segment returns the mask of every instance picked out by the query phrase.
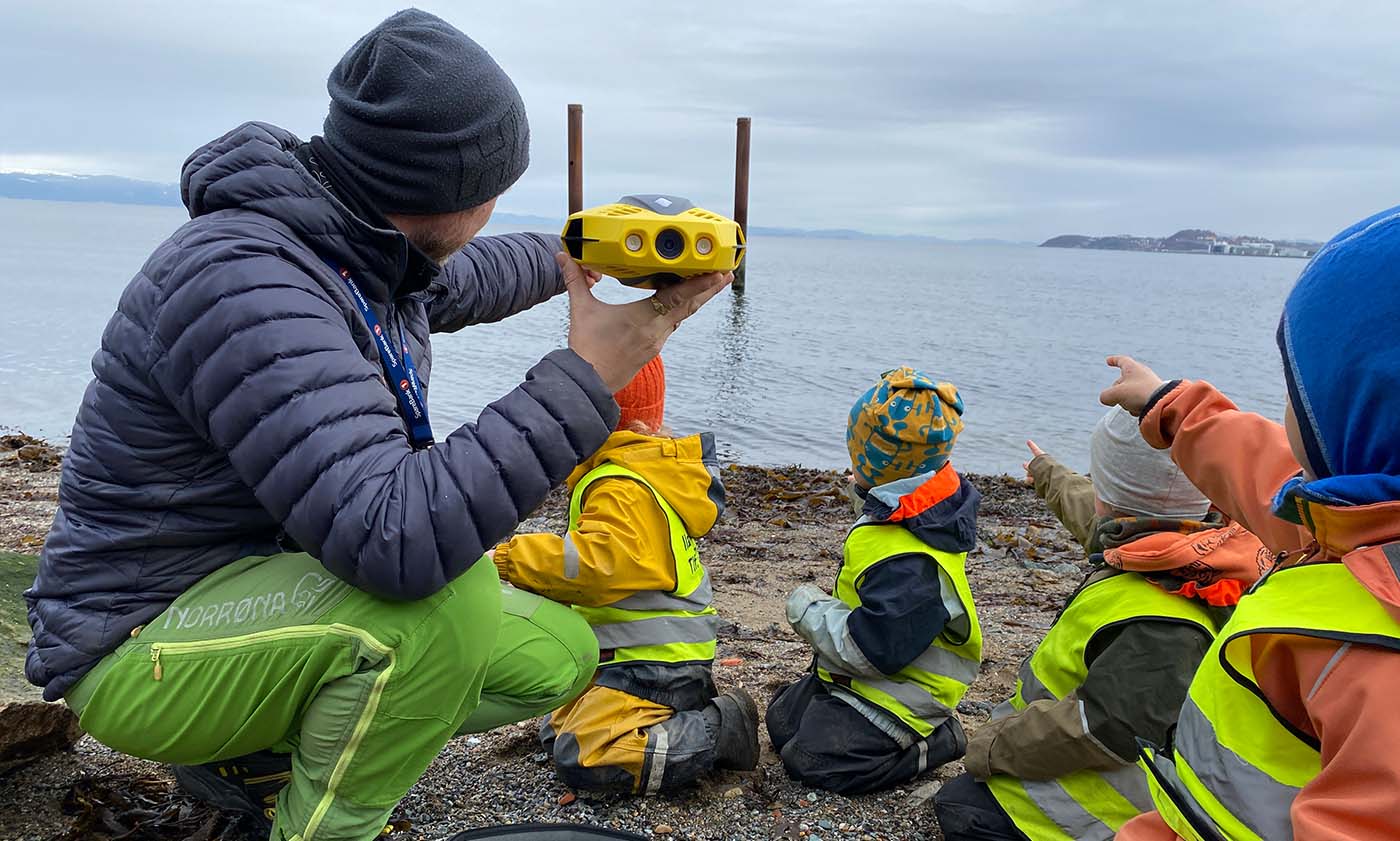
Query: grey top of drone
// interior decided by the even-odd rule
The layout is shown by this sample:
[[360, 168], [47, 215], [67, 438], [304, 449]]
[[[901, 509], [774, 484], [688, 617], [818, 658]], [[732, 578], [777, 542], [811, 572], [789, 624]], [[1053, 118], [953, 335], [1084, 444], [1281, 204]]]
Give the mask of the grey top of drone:
[[631, 194], [620, 199], [619, 203], [643, 208], [664, 215], [677, 215], [696, 206], [687, 199], [673, 195], [657, 194]]

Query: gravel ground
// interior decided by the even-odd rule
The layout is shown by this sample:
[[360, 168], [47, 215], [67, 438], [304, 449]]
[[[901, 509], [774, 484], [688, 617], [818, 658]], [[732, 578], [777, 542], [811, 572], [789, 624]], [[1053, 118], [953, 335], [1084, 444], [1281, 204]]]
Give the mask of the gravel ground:
[[[565, 822], [596, 824], [675, 839], [940, 839], [928, 798], [930, 783], [949, 779], [963, 770], [956, 762], [894, 791], [852, 798], [810, 790], [788, 779], [767, 742], [758, 771], [717, 773], [690, 791], [650, 798], [570, 792], [555, 779], [546, 756], [538, 751], [531, 722], [451, 742], [395, 812], [407, 824], [394, 838], [443, 839], [457, 831], [490, 823]], [[723, 618], [715, 677], [721, 690], [743, 685], [763, 704], [775, 688], [800, 677], [811, 656], [783, 619], [783, 598], [803, 581], [829, 585], [841, 559], [841, 542], [852, 517], [836, 473], [795, 468], [728, 467], [724, 473], [730, 509], [701, 547], [716, 587], [716, 604]], [[1008, 477], [971, 476], [984, 495], [979, 524], [980, 546], [969, 556], [968, 571], [985, 635], [983, 672], [957, 711], [969, 733], [985, 721], [992, 707], [1011, 693], [1016, 668], [1051, 624], [1057, 611], [1087, 569], [1082, 553], [1025, 485]], [[115, 837], [87, 827], [63, 811], [83, 813], [88, 787], [169, 792], [170, 782], [159, 765], [121, 756], [85, 737], [75, 749], [0, 778], [0, 803], [6, 804], [0, 839], [47, 840]], [[37, 552], [52, 516], [58, 473], [49, 458], [22, 459], [0, 439], [0, 549]], [[564, 498], [557, 493], [521, 530], [563, 530]], [[146, 833], [125, 838], [237, 838], [218, 817], [207, 815], [207, 827], [193, 834]], [[166, 802], [199, 819], [203, 808], [169, 793]]]
[[61, 452], [51, 446], [21, 433], [0, 434], [0, 550], [35, 553], [41, 548], [57, 503], [58, 464]]

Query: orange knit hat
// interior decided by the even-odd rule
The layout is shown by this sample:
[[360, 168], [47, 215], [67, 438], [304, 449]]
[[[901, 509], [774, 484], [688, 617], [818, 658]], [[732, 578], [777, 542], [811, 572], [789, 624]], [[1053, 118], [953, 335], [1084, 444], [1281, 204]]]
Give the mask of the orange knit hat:
[[630, 382], [614, 396], [621, 410], [621, 415], [617, 430], [630, 429], [634, 423], [641, 422], [651, 433], [659, 430], [663, 423], [665, 396], [665, 373], [663, 361], [659, 355], [648, 362]]

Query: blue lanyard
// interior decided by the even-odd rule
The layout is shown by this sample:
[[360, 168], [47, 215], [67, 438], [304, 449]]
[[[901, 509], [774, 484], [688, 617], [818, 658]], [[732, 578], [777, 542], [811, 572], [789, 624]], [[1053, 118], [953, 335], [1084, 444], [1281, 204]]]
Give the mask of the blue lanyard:
[[380, 322], [348, 270], [326, 259], [326, 262], [345, 283], [363, 319], [373, 335], [390, 388], [397, 397], [401, 414], [407, 422], [411, 441], [416, 450], [432, 446], [434, 440], [422, 387], [401, 324], [399, 328], [399, 351], [395, 350], [391, 338], [385, 334]]

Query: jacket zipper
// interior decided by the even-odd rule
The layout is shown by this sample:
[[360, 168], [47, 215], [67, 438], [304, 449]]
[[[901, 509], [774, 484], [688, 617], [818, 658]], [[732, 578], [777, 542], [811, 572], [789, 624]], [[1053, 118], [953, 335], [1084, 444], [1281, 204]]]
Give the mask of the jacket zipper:
[[160, 682], [163, 678], [162, 656], [166, 654], [178, 655], [184, 653], [228, 650], [270, 640], [304, 638], [330, 633], [358, 640], [371, 649], [394, 660], [394, 651], [379, 641], [365, 630], [337, 623], [326, 625], [292, 626], [214, 640], [167, 643], [153, 643], [150, 648], [150, 658], [152, 665], [153, 679]]

